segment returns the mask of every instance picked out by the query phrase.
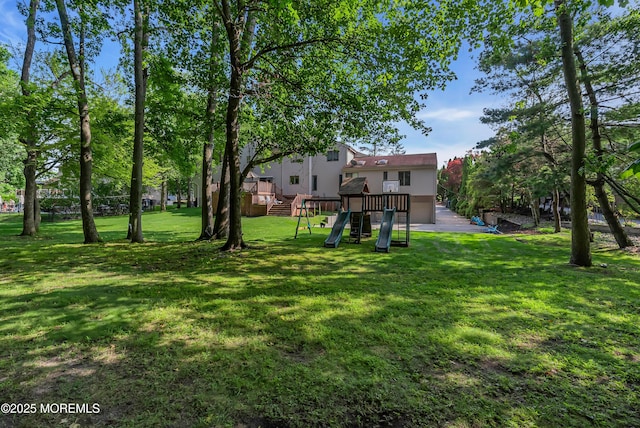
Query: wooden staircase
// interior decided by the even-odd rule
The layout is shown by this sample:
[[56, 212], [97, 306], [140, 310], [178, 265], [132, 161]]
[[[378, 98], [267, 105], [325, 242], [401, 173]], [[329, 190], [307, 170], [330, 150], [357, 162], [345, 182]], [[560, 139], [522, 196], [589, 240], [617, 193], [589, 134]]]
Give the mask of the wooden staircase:
[[273, 205], [269, 211], [268, 215], [278, 216], [291, 217], [291, 207], [292, 201], [288, 199], [283, 199], [281, 204], [277, 204]]

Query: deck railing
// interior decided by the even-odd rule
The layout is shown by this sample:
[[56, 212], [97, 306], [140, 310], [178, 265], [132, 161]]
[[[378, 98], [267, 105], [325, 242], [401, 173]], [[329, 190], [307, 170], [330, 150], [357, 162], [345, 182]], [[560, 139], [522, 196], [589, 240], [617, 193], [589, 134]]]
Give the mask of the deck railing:
[[409, 211], [409, 203], [410, 195], [408, 194], [391, 193], [385, 194], [366, 195], [364, 199], [365, 204], [364, 211], [383, 211], [384, 207], [389, 209], [395, 207], [397, 212], [405, 212]]
[[312, 195], [300, 194], [296, 194], [296, 196], [292, 202], [291, 203], [291, 216], [297, 216], [299, 213], [298, 209], [301, 209], [301, 207], [303, 199], [307, 199], [312, 197]]

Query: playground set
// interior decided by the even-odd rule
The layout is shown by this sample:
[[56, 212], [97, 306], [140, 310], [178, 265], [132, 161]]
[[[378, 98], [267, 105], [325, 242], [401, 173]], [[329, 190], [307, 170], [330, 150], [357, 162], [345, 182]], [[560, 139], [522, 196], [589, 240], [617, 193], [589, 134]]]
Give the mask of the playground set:
[[[380, 228], [375, 247], [375, 252], [389, 252], [391, 246], [399, 246], [408, 247], [410, 239], [410, 195], [401, 193], [369, 194], [365, 178], [354, 178], [344, 183], [339, 192], [340, 198], [309, 198], [303, 199], [300, 207], [295, 237], [297, 239], [303, 214], [307, 221], [306, 227], [311, 235], [311, 225], [308, 212], [314, 212], [319, 205], [326, 204], [339, 204], [338, 213], [329, 235], [324, 242], [324, 247], [337, 248], [341, 240], [346, 224], [350, 224], [350, 230], [348, 242], [361, 243], [362, 237], [371, 237], [371, 213], [382, 213]], [[394, 240], [394, 223], [397, 227]]]

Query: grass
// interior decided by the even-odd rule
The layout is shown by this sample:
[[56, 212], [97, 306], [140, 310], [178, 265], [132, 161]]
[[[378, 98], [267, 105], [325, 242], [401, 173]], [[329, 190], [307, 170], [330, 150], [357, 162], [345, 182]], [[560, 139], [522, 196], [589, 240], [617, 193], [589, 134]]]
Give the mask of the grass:
[[143, 225], [148, 244], [132, 245], [123, 240], [127, 219], [122, 217], [96, 219], [105, 244], [83, 245], [79, 222], [44, 224], [39, 238], [19, 238], [20, 218], [0, 216], [0, 401], [18, 403], [98, 403], [100, 413], [0, 415], [0, 426], [242, 427], [375, 426], [566, 426], [640, 426], [640, 284], [640, 256], [594, 246], [594, 269], [569, 267], [569, 234], [514, 235], [413, 233], [410, 248], [392, 248], [389, 254], [373, 253], [374, 237], [359, 245], [343, 243], [336, 250], [321, 247], [330, 230], [317, 228], [293, 240], [297, 220], [267, 217], [244, 220], [245, 239], [253, 249], [230, 255], [217, 252], [217, 244], [193, 242], [200, 228], [197, 209], [144, 215]]

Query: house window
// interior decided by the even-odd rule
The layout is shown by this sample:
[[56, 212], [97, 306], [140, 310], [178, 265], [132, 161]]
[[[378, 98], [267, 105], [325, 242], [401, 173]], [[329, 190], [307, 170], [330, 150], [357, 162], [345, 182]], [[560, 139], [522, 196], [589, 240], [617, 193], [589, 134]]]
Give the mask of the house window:
[[317, 191], [318, 189], [318, 177], [317, 175], [313, 175], [312, 178], [312, 191]]
[[345, 173], [345, 178], [348, 179], [354, 178], [358, 177], [358, 173]]
[[327, 152], [327, 161], [339, 161], [339, 156], [340, 152], [337, 150], [332, 150]]
[[399, 171], [398, 175], [399, 183], [400, 186], [410, 186], [411, 184], [410, 175], [410, 171]]
[[293, 185], [298, 185], [300, 182], [299, 176], [297, 175], [293, 176], [290, 176], [290, 184]]
[[383, 173], [383, 181], [387, 181], [388, 179], [388, 173], [389, 172], [385, 171]]

